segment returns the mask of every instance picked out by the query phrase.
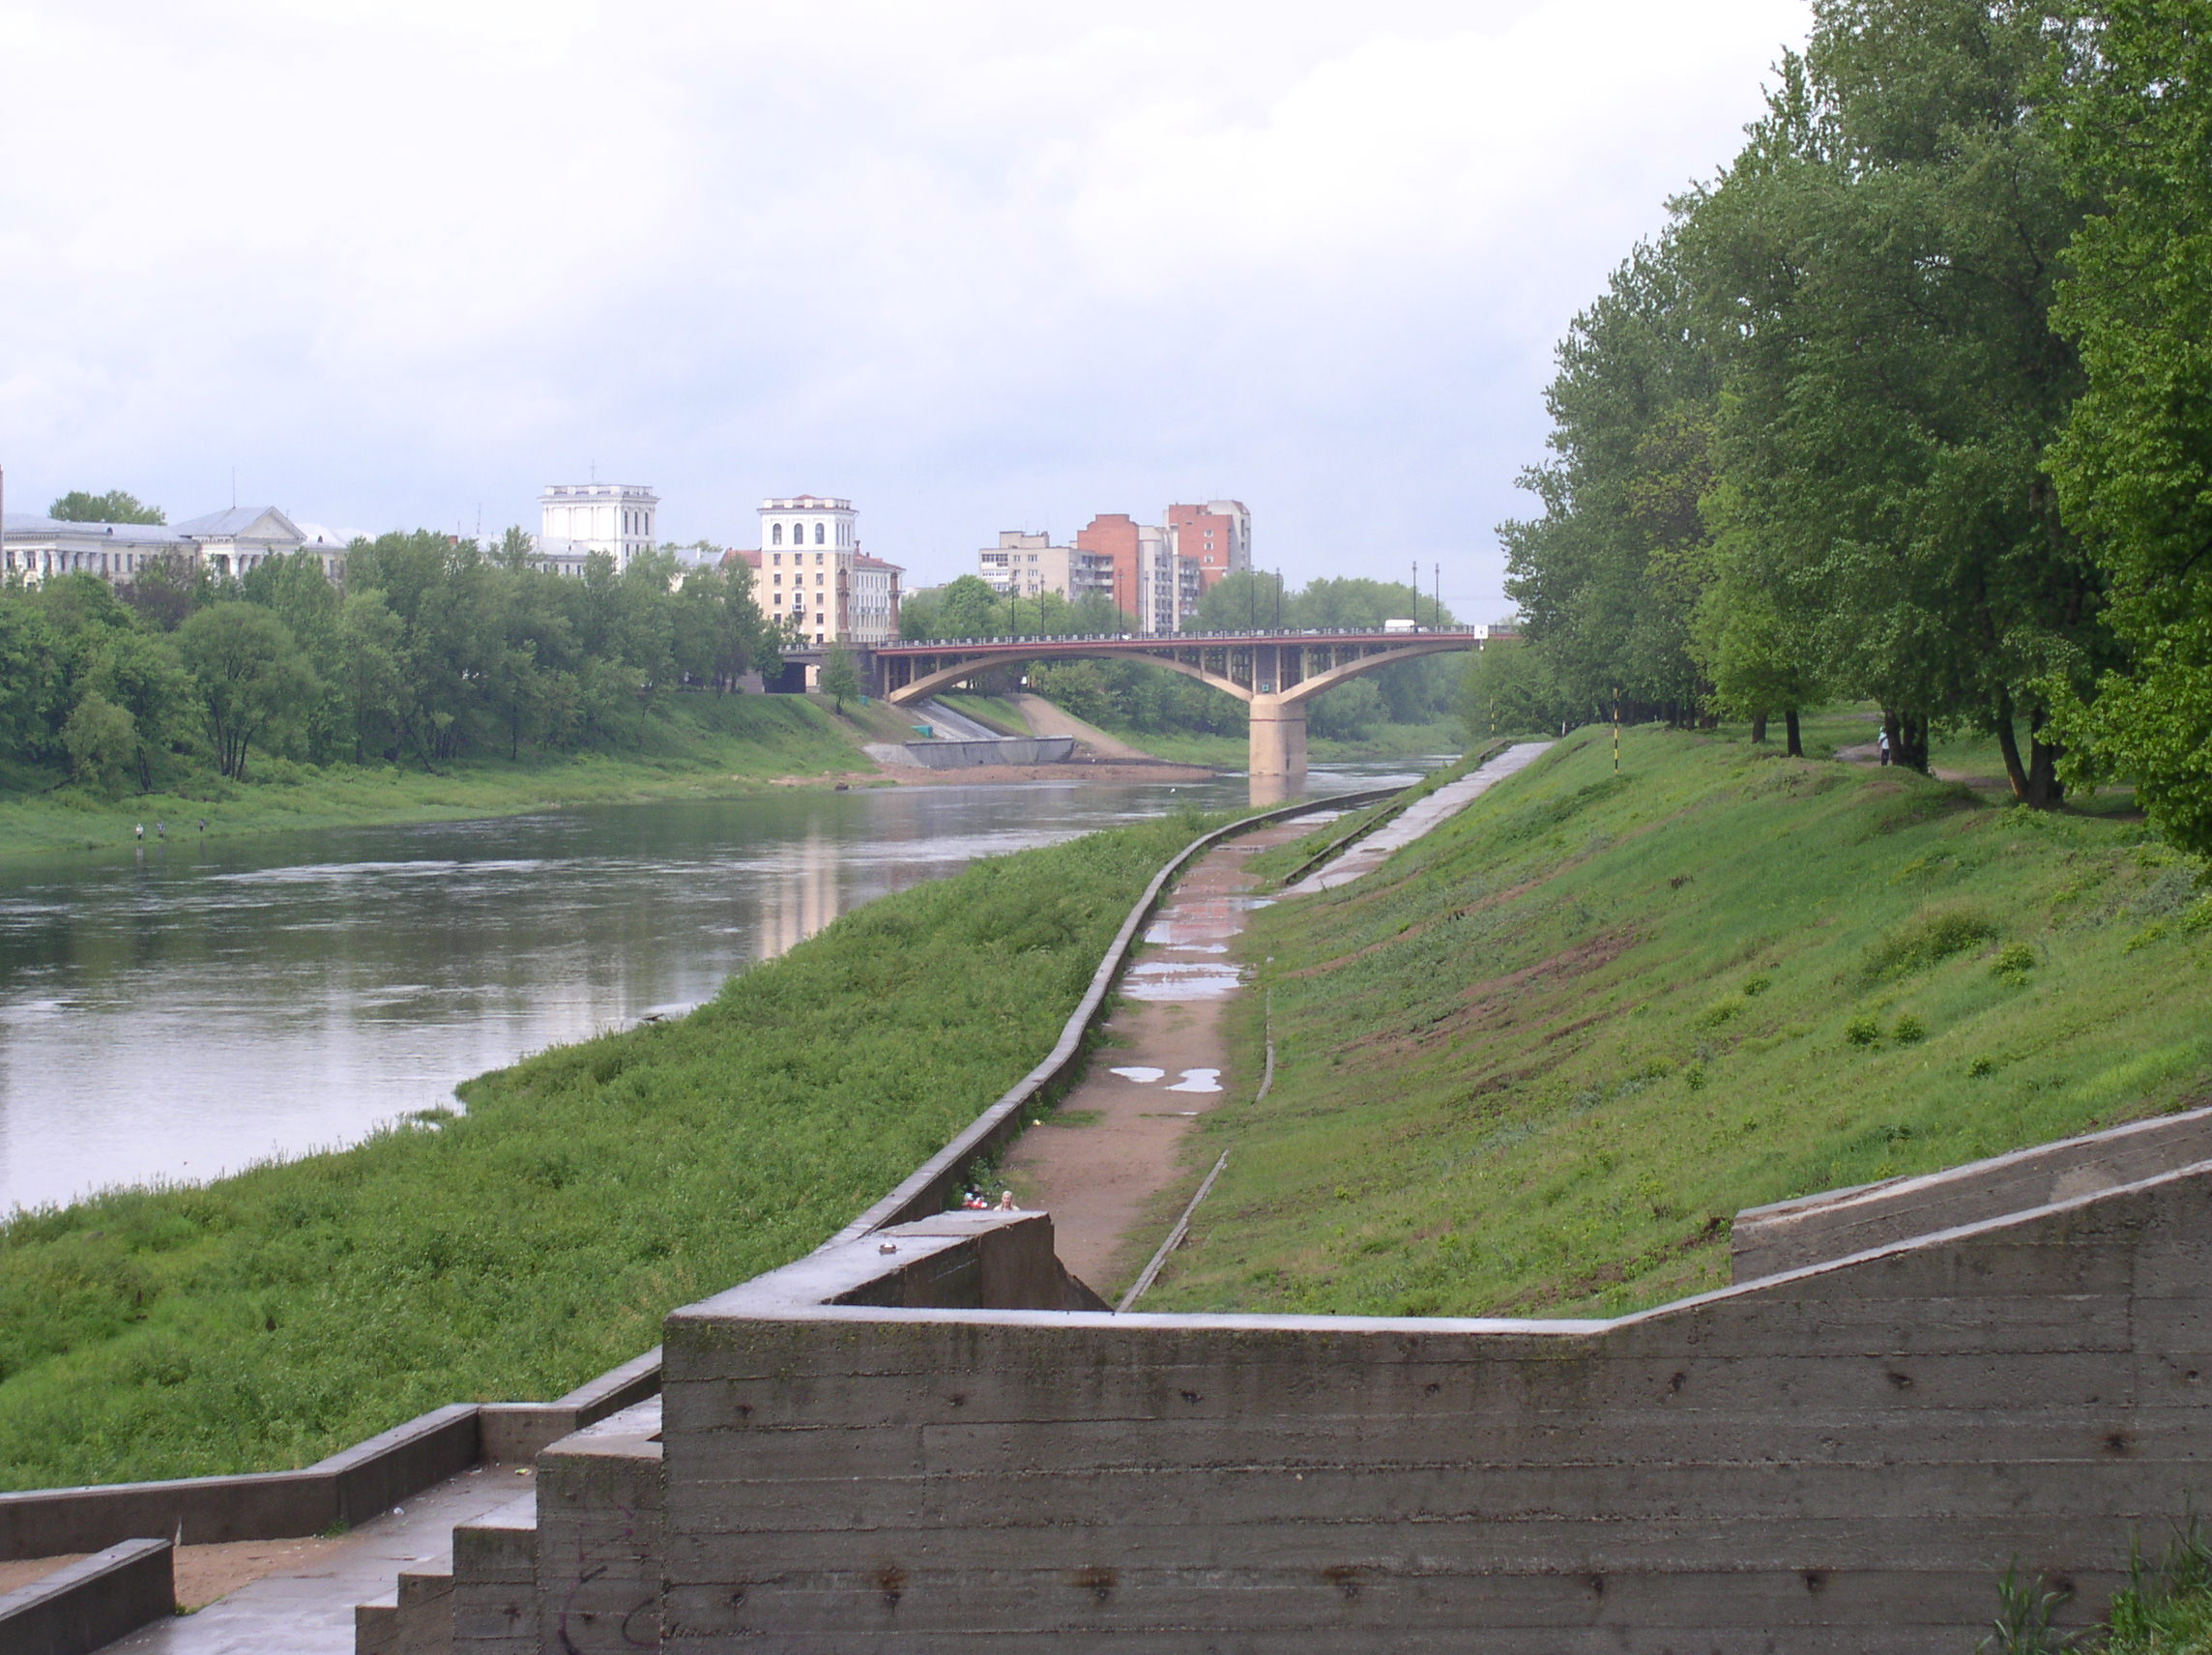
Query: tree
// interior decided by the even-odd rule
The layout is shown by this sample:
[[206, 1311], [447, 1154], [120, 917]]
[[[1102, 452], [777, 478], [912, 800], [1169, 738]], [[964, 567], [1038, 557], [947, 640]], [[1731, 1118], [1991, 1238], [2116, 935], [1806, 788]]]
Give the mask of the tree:
[[165, 514], [160, 508], [145, 505], [128, 492], [116, 490], [95, 495], [82, 490], [73, 490], [56, 499], [49, 508], [48, 516], [59, 521], [148, 525], [165, 524]]
[[133, 740], [128, 761], [143, 793], [155, 790], [157, 764], [167, 766], [175, 754], [186, 749], [201, 711], [194, 683], [180, 662], [170, 640], [161, 634], [117, 627], [104, 633], [91, 653], [83, 678], [87, 697], [98, 696], [123, 711], [131, 719]]
[[298, 718], [304, 702], [316, 688], [314, 678], [301, 659], [289, 630], [274, 613], [260, 605], [232, 600], [198, 611], [180, 629], [177, 642], [184, 660], [199, 683], [207, 725], [221, 775], [244, 780], [248, 751], [257, 740], [266, 744]]
[[137, 735], [130, 712], [89, 690], [79, 701], [63, 727], [62, 739], [70, 759], [72, 779], [113, 795], [120, 793], [122, 778], [137, 752]]
[[2180, 847], [2212, 857], [2212, 175], [2204, 160], [2212, 121], [2212, 7], [2203, 0], [2093, 0], [2076, 12], [2075, 75], [2059, 89], [2052, 125], [2079, 191], [2103, 202], [2075, 234], [2056, 321], [2079, 345], [2087, 380], [2052, 459], [2060, 508], [2112, 586], [2107, 624], [2133, 657], [2098, 676], [2092, 701], [2078, 678], [2053, 684], [2071, 745], [2066, 771], [2082, 784], [2110, 775], [2131, 776], [2148, 819]]
[[862, 692], [861, 682], [856, 662], [851, 653], [841, 645], [832, 645], [826, 652], [820, 666], [818, 685], [820, 691], [832, 697], [836, 713], [842, 715], [844, 699], [859, 697]]
[[[1810, 640], [1822, 679], [1880, 703], [1905, 762], [1925, 769], [1930, 731], [1966, 722], [1995, 735], [2017, 798], [2046, 807], [2060, 798], [2047, 685], [2053, 671], [2080, 673], [2103, 645], [2095, 622], [2102, 581], [2060, 517], [2041, 464], [2081, 381], [2073, 351], [2048, 316], [2061, 254], [2082, 213], [2032, 105], [2049, 48], [2041, 7], [2018, 0], [1818, 0], [1807, 55], [1790, 59], [1751, 143], [1717, 186], [1686, 200], [1676, 240], [1699, 301], [1700, 329], [1722, 350], [1726, 393], [1718, 406], [1718, 471], [1759, 566], [1751, 584], [1785, 623], [1778, 637]], [[2024, 715], [2030, 746], [2023, 758], [2016, 726]]]

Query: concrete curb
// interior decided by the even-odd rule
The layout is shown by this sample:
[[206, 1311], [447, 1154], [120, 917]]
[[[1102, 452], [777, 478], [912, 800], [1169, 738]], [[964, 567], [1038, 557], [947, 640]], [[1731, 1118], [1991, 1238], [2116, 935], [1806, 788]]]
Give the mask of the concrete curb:
[[0, 1646], [13, 1655], [87, 1655], [149, 1623], [175, 1613], [173, 1549], [168, 1540], [142, 1538], [120, 1542], [0, 1598]]

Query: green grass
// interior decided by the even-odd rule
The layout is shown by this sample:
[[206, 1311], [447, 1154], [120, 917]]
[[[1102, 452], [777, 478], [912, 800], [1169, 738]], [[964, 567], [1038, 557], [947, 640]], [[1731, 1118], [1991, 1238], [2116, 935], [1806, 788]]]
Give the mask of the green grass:
[[1231, 1008], [1233, 1035], [1258, 1074], [1261, 1008], [1270, 995], [1279, 1066], [1266, 1105], [1229, 1102], [1193, 1137], [1192, 1165], [1233, 1153], [1193, 1237], [1148, 1306], [1167, 1310], [1419, 1314], [1616, 1313], [1726, 1282], [1728, 1223], [1738, 1208], [1827, 1188], [1917, 1173], [2202, 1100], [2212, 1086], [2212, 883], [2130, 823], [2016, 810], [1904, 770], [1786, 759], [1737, 739], [1630, 730], [1621, 775], [1611, 773], [1611, 730], [1583, 731], [1362, 883], [1258, 912], [1241, 944], [1260, 987]]
[[974, 865], [959, 876], [877, 900], [778, 959], [741, 975], [692, 1016], [550, 1051], [464, 1086], [467, 1114], [390, 1130], [352, 1149], [264, 1167], [205, 1186], [115, 1194], [0, 1226], [0, 1485], [7, 1488], [292, 1467], [451, 1401], [550, 1398], [654, 1345], [665, 1312], [803, 1254], [888, 1190], [1048, 1052], [1130, 904], [1158, 866], [1213, 820], [1184, 814]]
[[107, 847], [132, 841], [134, 825], [164, 822], [171, 837], [198, 837], [197, 822], [206, 820], [209, 837], [325, 827], [496, 816], [570, 803], [662, 798], [723, 796], [766, 787], [778, 778], [826, 776], [873, 769], [856, 742], [873, 738], [806, 696], [684, 695], [648, 722], [634, 747], [540, 758], [470, 760], [435, 775], [416, 765], [315, 767], [255, 756], [243, 785], [209, 774], [175, 792], [110, 798], [52, 787], [53, 778], [16, 775], [0, 794], [0, 855]]

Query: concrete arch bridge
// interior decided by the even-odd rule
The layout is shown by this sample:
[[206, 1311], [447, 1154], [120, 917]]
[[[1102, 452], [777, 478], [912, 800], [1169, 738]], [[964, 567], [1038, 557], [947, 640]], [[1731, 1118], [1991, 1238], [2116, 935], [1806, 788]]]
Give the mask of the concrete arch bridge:
[[1484, 647], [1490, 628], [1475, 626], [1410, 630], [1337, 630], [935, 641], [880, 646], [871, 651], [880, 692], [893, 705], [911, 705], [955, 685], [991, 666], [1033, 660], [1135, 658], [1183, 674], [1247, 703], [1250, 716], [1249, 769], [1253, 778], [1302, 776], [1306, 767], [1306, 703], [1337, 683], [1405, 660]]

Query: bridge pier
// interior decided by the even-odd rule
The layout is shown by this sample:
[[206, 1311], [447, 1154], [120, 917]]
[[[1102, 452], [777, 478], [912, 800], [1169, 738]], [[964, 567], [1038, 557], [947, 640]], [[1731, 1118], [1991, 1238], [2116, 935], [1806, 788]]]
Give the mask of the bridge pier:
[[1248, 771], [1252, 778], [1281, 778], [1294, 782], [1303, 779], [1307, 769], [1306, 709], [1303, 701], [1289, 702], [1280, 694], [1253, 694], [1249, 704]]

